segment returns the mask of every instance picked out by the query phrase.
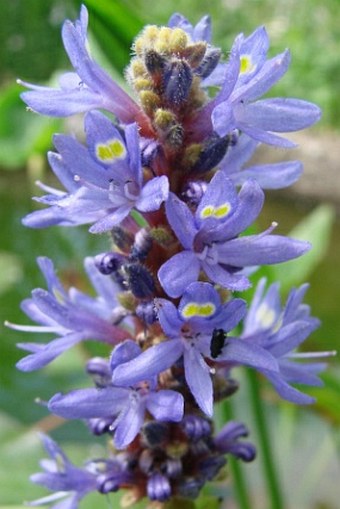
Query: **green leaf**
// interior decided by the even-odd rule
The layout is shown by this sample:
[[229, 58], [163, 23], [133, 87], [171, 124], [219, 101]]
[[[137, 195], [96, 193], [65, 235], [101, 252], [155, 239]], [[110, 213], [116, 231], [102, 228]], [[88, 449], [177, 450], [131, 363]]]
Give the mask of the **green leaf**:
[[109, 57], [111, 64], [122, 71], [128, 63], [131, 57], [131, 46], [134, 39], [141, 30], [143, 26], [142, 20], [135, 14], [134, 10], [128, 7], [125, 3], [118, 0], [85, 0], [85, 4], [89, 11], [91, 20], [90, 25], [91, 30], [95, 35], [104, 52]]
[[301, 257], [291, 261], [268, 267], [272, 279], [276, 281], [280, 281], [283, 291], [288, 291], [292, 286], [296, 286], [306, 281], [326, 254], [330, 240], [331, 232], [335, 217], [335, 209], [329, 205], [320, 205], [294, 228], [289, 234], [290, 237], [300, 240], [309, 241], [312, 245], [312, 249], [307, 253]]
[[7, 169], [18, 169], [23, 166], [32, 155], [38, 153], [44, 153], [51, 147], [51, 140], [53, 133], [57, 131], [60, 124], [60, 120], [47, 118], [39, 115], [27, 112], [24, 104], [20, 98], [19, 94], [23, 89], [16, 84], [12, 84], [1, 92], [0, 97], [0, 165]]

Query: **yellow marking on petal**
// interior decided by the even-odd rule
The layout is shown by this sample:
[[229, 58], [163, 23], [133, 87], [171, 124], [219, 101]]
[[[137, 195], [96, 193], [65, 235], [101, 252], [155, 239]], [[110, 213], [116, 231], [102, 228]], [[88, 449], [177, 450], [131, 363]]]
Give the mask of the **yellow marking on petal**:
[[251, 60], [251, 57], [248, 55], [242, 55], [240, 58], [240, 74], [244, 74], [250, 72], [254, 69], [254, 65]]
[[224, 217], [227, 216], [230, 211], [231, 208], [229, 203], [226, 202], [218, 207], [216, 207], [214, 212], [214, 216], [219, 219]]
[[202, 219], [204, 219], [210, 217], [214, 214], [215, 208], [211, 205], [207, 205], [209, 206], [204, 207], [201, 212], [200, 215]]
[[265, 328], [269, 328], [273, 326], [275, 322], [276, 318], [275, 312], [265, 303], [262, 303], [259, 307], [256, 314], [256, 317], [260, 324]]
[[53, 288], [53, 294], [56, 299], [58, 303], [63, 304], [65, 300], [63, 295], [57, 288]]
[[227, 202], [223, 204], [216, 207], [212, 205], [208, 205], [202, 209], [200, 216], [203, 220], [204, 219], [211, 217], [215, 217], [216, 219], [220, 219], [225, 217], [226, 216], [227, 216], [231, 209], [230, 204]]
[[124, 145], [120, 140], [116, 139], [110, 139], [104, 144], [96, 144], [96, 155], [99, 160], [105, 163], [113, 163], [117, 159], [124, 159], [126, 155], [126, 149]]
[[56, 454], [54, 457], [54, 458], [56, 462], [57, 469], [59, 473], [65, 473], [66, 469], [65, 468], [65, 462], [63, 457], [60, 453], [56, 453]]
[[209, 302], [202, 304], [191, 302], [186, 305], [183, 309], [181, 313], [183, 317], [188, 319], [196, 316], [206, 318], [212, 316], [215, 312], [216, 308], [214, 304]]

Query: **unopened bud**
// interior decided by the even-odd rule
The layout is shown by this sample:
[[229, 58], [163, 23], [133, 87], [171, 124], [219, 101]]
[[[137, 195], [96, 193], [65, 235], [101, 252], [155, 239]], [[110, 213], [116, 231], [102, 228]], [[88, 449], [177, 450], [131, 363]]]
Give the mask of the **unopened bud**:
[[183, 51], [186, 47], [188, 42], [188, 37], [185, 31], [180, 28], [174, 28], [171, 32], [169, 40], [169, 51], [175, 53], [179, 53]]
[[162, 53], [168, 53], [169, 51], [169, 46], [172, 29], [164, 26], [158, 29], [158, 34], [157, 39], [154, 44], [154, 48], [157, 52]]
[[167, 129], [176, 123], [176, 116], [169, 110], [161, 108], [160, 108], [155, 111], [154, 119], [154, 123], [157, 128], [163, 131]]
[[148, 421], [143, 427], [142, 432], [143, 440], [148, 447], [152, 448], [159, 447], [167, 441], [169, 433], [169, 429], [167, 424], [163, 422], [153, 421]]
[[132, 78], [139, 78], [143, 77], [145, 78], [147, 77], [147, 73], [146, 69], [142, 60], [138, 58], [134, 58], [133, 60], [132, 58], [128, 71]]
[[194, 143], [189, 145], [188, 145], [185, 150], [182, 160], [182, 164], [183, 168], [188, 169], [190, 170], [196, 163], [197, 162], [202, 150], [202, 145], [198, 143]]
[[144, 60], [145, 66], [151, 76], [156, 76], [163, 72], [165, 68], [166, 64], [166, 59], [160, 54], [154, 50], [150, 49], [145, 53]]
[[164, 75], [165, 95], [168, 101], [171, 105], [178, 106], [182, 105], [187, 99], [189, 95], [193, 77], [189, 65], [183, 60], [178, 59], [173, 61], [165, 72]]
[[214, 133], [209, 139], [204, 142], [202, 149], [196, 162], [191, 169], [191, 171], [202, 173], [209, 171], [212, 169], [222, 160], [226, 153], [229, 143], [229, 137], [220, 137]]
[[143, 321], [146, 325], [151, 325], [157, 321], [157, 315], [155, 307], [153, 301], [148, 301], [150, 302], [142, 302], [137, 306], [135, 311], [138, 318]]
[[181, 194], [181, 199], [191, 206], [197, 206], [202, 198], [208, 186], [208, 182], [196, 180], [198, 181], [191, 181], [187, 182]]
[[217, 65], [219, 61], [221, 54], [221, 50], [217, 48], [209, 48], [206, 53], [200, 65], [195, 70], [195, 74], [201, 77], [201, 78], [205, 78], [210, 75]]
[[139, 95], [141, 104], [143, 109], [147, 115], [152, 116], [154, 112], [160, 105], [160, 99], [158, 95], [156, 93], [149, 90], [142, 90]]
[[138, 263], [132, 263], [134, 264], [125, 265], [124, 269], [127, 275], [127, 283], [129, 288], [134, 296], [142, 299], [146, 298], [150, 298], [154, 295], [155, 289], [155, 284], [152, 276], [148, 269], [142, 265]]
[[194, 44], [190, 45], [189, 45], [184, 49], [183, 56], [185, 57], [189, 64], [192, 68], [196, 68], [201, 62], [206, 52], [206, 50], [207, 46], [205, 42], [201, 41], [198, 42]]
[[124, 252], [128, 252], [130, 249], [134, 239], [133, 235], [125, 229], [119, 226], [117, 226], [113, 228], [112, 227], [111, 234], [114, 245], [118, 247], [118, 249], [119, 249]]
[[132, 247], [129, 259], [132, 261], [144, 261], [148, 255], [152, 247], [152, 241], [153, 243], [152, 237], [149, 230], [142, 228], [136, 234], [134, 243]]
[[97, 387], [107, 387], [111, 382], [112, 375], [109, 363], [104, 359], [100, 357], [94, 357], [89, 360], [86, 365], [86, 371], [92, 378]]
[[166, 247], [173, 242], [174, 239], [171, 233], [167, 228], [163, 227], [157, 227], [152, 229], [151, 229], [150, 233], [155, 242], [161, 246]]
[[147, 485], [146, 487], [148, 496], [150, 500], [156, 500], [160, 502], [164, 502], [170, 498], [171, 494], [171, 486], [168, 478], [160, 473], [156, 472], [149, 477], [147, 481]]
[[133, 85], [136, 92], [140, 92], [144, 90], [152, 90], [153, 86], [153, 84], [149, 79], [142, 77], [141, 77], [134, 80]]
[[113, 274], [119, 271], [122, 265], [125, 260], [124, 256], [118, 253], [112, 252], [109, 252], [96, 255], [94, 260], [97, 268], [102, 274], [107, 275]]

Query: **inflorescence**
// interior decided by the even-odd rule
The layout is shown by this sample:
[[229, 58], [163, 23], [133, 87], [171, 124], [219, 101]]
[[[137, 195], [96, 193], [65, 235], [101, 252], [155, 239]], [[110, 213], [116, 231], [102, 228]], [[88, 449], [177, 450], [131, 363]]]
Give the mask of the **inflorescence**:
[[75, 288], [65, 289], [56, 274], [52, 261], [42, 256], [38, 261], [48, 289], [35, 289], [21, 308], [38, 325], [26, 326], [8, 324], [19, 331], [53, 333], [56, 338], [47, 343], [19, 343], [29, 354], [17, 363], [24, 372], [42, 368], [81, 341], [99, 341], [108, 344], [108, 358], [89, 358], [85, 369], [93, 381], [92, 387], [54, 395], [47, 404], [50, 412], [68, 419], [85, 420], [91, 433], [110, 437], [109, 457], [91, 460], [82, 468], [75, 467], [51, 438], [41, 437], [51, 461], [43, 463], [44, 472], [33, 475], [31, 479], [54, 492], [33, 505], [57, 501], [58, 508], [76, 508], [78, 501], [91, 492], [109, 493], [123, 488], [125, 505], [145, 498], [162, 503], [174, 498], [196, 498], [204, 484], [221, 473], [228, 453], [246, 462], [255, 459], [255, 446], [244, 440], [248, 431], [242, 423], [230, 421], [216, 435], [213, 424], [213, 405], [233, 395], [239, 386], [231, 374], [238, 366], [248, 366], [265, 375], [282, 398], [302, 405], [314, 401], [291, 384], [319, 385], [324, 363], [315, 361], [316, 354], [299, 354], [294, 351], [319, 324], [303, 301], [307, 285], [291, 290], [285, 305], [281, 305], [278, 284], [269, 285], [261, 278], [249, 308], [244, 300], [232, 294], [249, 288], [251, 274], [261, 265], [274, 264], [296, 258], [309, 250], [310, 244], [275, 234], [276, 222], [258, 234], [246, 232], [262, 210], [265, 189], [283, 188], [295, 182], [303, 172], [299, 160], [255, 166], [247, 163], [260, 143], [289, 148], [295, 145], [280, 134], [312, 126], [321, 117], [319, 107], [297, 98], [260, 98], [284, 75], [290, 63], [289, 51], [268, 59], [269, 39], [263, 26], [247, 37], [240, 33], [233, 43], [227, 60], [211, 42], [210, 18], [206, 15], [194, 27], [180, 13], [172, 16], [167, 27], [147, 26], [133, 43], [134, 55], [125, 73], [135, 99], [122, 90], [90, 56], [86, 44], [88, 15], [83, 5], [79, 21], [65, 21], [61, 37], [75, 71], [61, 76], [59, 89], [20, 82], [30, 89], [21, 95], [30, 109], [41, 114], [63, 117], [86, 111], [84, 122], [85, 142], [61, 133], [54, 137], [55, 152], [48, 153], [49, 164], [65, 191], [38, 184], [47, 194], [35, 200], [47, 206], [24, 217], [24, 224], [31, 227], [90, 225], [90, 233], [111, 233], [112, 243], [108, 251], [85, 259], [85, 270], [96, 292], [95, 298]]

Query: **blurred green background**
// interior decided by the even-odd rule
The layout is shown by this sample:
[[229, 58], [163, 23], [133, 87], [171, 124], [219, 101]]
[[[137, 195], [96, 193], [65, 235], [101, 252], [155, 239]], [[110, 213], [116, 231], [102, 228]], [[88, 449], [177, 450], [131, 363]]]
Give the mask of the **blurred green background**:
[[[16, 371], [14, 365], [22, 355], [14, 343], [32, 338], [3, 327], [4, 319], [21, 324], [26, 320], [19, 308], [20, 301], [43, 282], [35, 262], [36, 256], [45, 255], [53, 259], [66, 284], [81, 283], [82, 257], [105, 250], [107, 239], [89, 235], [86, 228], [68, 229], [52, 228], [44, 231], [28, 230], [21, 225], [21, 218], [35, 207], [30, 197], [38, 193], [33, 181], [51, 182], [44, 153], [51, 148], [51, 133], [76, 129], [76, 121], [43, 118], [27, 112], [18, 95], [22, 88], [15, 84], [16, 78], [38, 83], [49, 83], [59, 70], [70, 69], [60, 39], [60, 27], [65, 18], [76, 19], [80, 4], [79, 0], [2, 0], [0, 23], [0, 189], [1, 196], [0, 263], [1, 368], [0, 373], [0, 507], [14, 506], [43, 494], [43, 490], [29, 484], [27, 476], [36, 471], [41, 452], [35, 433], [36, 429], [53, 430], [53, 435], [66, 444], [72, 458], [86, 458], [90, 453], [101, 454], [102, 446], [91, 444], [85, 427], [61, 424], [48, 416], [44, 408], [34, 403], [36, 396], [46, 399], [56, 392], [84, 384], [83, 365], [79, 352], [72, 352], [42, 372], [25, 374]], [[324, 110], [321, 122], [311, 130], [313, 142], [325, 147], [330, 133], [335, 143], [328, 151], [340, 151], [340, 2], [336, 0], [201, 0], [166, 0], [159, 2], [144, 0], [86, 0], [90, 13], [90, 39], [93, 53], [119, 80], [129, 59], [132, 40], [144, 24], [165, 24], [173, 12], [181, 12], [195, 24], [206, 12], [212, 16], [215, 43], [227, 53], [235, 36], [241, 31], [248, 35], [260, 24], [265, 24], [271, 40], [271, 57], [288, 46], [293, 54], [289, 72], [273, 90], [272, 95], [293, 96], [316, 102]], [[340, 390], [339, 359], [334, 359], [325, 377], [325, 388], [315, 391], [319, 402], [313, 408], [299, 409], [278, 401], [272, 390], [263, 385], [276, 461], [287, 509], [337, 509], [339, 497], [339, 456]], [[304, 262], [266, 271], [268, 278], [280, 277], [285, 293], [291, 283], [297, 285], [307, 280], [312, 283], [307, 298], [316, 316], [322, 319], [322, 327], [314, 333], [306, 347], [315, 350], [340, 349], [339, 288], [340, 276], [339, 186], [326, 204], [319, 189], [306, 199], [293, 193], [270, 193], [260, 220], [261, 228], [273, 220], [279, 221], [279, 233], [287, 233], [299, 223], [296, 235], [313, 241], [314, 251]], [[254, 509], [266, 507], [265, 483], [256, 464], [245, 467], [249, 491], [252, 495]], [[245, 419], [256, 442], [256, 432], [252, 429], [245, 383], [235, 404], [235, 416]], [[218, 489], [227, 500], [233, 488], [232, 478], [230, 483]], [[327, 152], [319, 169], [327, 174]], [[229, 500], [227, 508], [239, 507]], [[84, 504], [90, 506], [96, 498]]]

